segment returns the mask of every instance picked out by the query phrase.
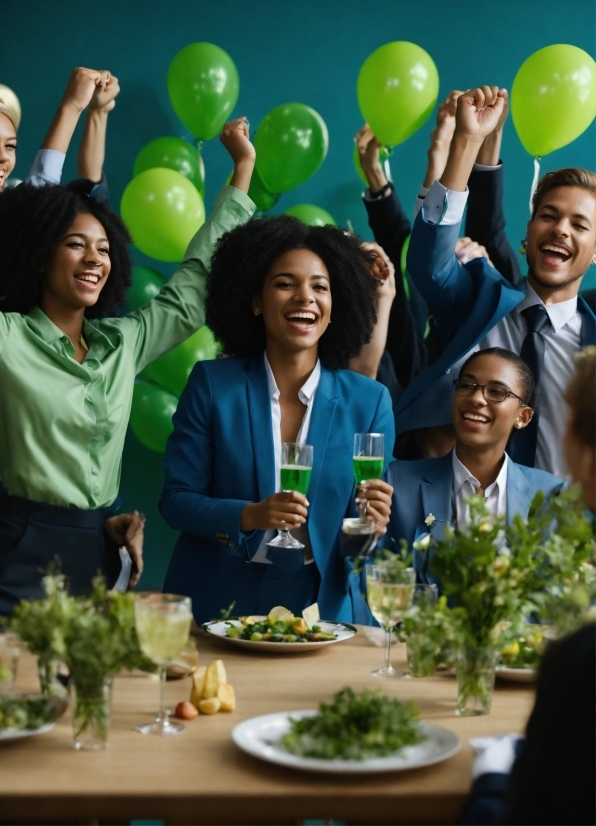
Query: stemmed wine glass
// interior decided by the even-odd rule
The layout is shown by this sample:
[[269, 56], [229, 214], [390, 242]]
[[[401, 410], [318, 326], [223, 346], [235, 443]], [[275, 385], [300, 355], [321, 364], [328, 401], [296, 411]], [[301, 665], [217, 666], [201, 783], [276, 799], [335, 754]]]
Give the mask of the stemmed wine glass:
[[[282, 448], [280, 474], [281, 487], [284, 492], [296, 491], [306, 496], [310, 482], [313, 459], [313, 447], [310, 445], [290, 443], [283, 443]], [[279, 532], [277, 537], [267, 544], [272, 547], [283, 548], [304, 549], [303, 544], [291, 536], [289, 528], [282, 528]]]
[[[382, 478], [384, 467], [384, 433], [355, 433], [354, 438], [353, 465], [355, 478], [357, 486], [368, 480]], [[361, 521], [365, 521], [366, 506], [359, 505]]]
[[165, 687], [167, 666], [176, 659], [187, 643], [192, 619], [191, 598], [170, 594], [151, 593], [139, 596], [135, 604], [135, 612], [136, 628], [141, 649], [145, 655], [158, 665], [160, 678], [160, 711], [153, 723], [135, 728], [143, 734], [174, 735], [184, 732], [184, 725], [170, 722], [165, 704]]
[[392, 666], [390, 656], [393, 631], [398, 622], [402, 619], [403, 615], [411, 606], [413, 601], [415, 584], [415, 570], [411, 568], [399, 568], [395, 566], [381, 563], [370, 563], [366, 565], [367, 599], [371, 611], [374, 617], [386, 631], [386, 649], [385, 664], [370, 674], [378, 677], [399, 678], [407, 676]]

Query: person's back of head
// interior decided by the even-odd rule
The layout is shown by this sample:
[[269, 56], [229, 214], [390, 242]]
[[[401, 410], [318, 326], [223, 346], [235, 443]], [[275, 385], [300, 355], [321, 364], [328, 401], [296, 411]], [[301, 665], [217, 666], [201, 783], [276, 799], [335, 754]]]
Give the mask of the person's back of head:
[[592, 511], [596, 513], [596, 354], [596, 347], [590, 346], [575, 355], [575, 372], [564, 395], [569, 407], [569, 417], [564, 443], [565, 453], [569, 469], [575, 481], [582, 485], [585, 502]]

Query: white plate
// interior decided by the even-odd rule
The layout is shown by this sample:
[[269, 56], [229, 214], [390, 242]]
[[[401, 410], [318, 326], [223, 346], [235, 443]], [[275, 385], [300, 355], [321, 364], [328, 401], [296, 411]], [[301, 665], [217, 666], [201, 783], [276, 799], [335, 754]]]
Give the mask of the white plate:
[[55, 727], [55, 721], [44, 725], [36, 729], [8, 729], [0, 730], [0, 742], [16, 740], [49, 732]]
[[320, 773], [345, 774], [365, 774], [406, 770], [431, 765], [445, 760], [455, 754], [461, 748], [461, 742], [458, 736], [447, 730], [425, 722], [418, 724], [427, 739], [417, 745], [404, 747], [400, 752], [392, 756], [359, 761], [337, 760], [327, 760], [301, 757], [287, 751], [279, 744], [280, 738], [290, 730], [289, 717], [296, 719], [317, 714], [315, 709], [291, 712], [283, 712], [251, 718], [237, 725], [232, 732], [232, 737], [236, 745], [245, 752], [268, 762], [295, 769]]
[[502, 665], [497, 665], [496, 670], [496, 676], [502, 679], [510, 681], [528, 683], [535, 682], [536, 678], [536, 670], [532, 668], [513, 668]]
[[296, 653], [318, 649], [352, 638], [357, 633], [357, 629], [352, 625], [334, 622], [320, 621], [316, 624], [326, 633], [335, 633], [337, 639], [326, 641], [289, 643], [285, 642], [255, 641], [239, 639], [226, 636], [226, 630], [229, 624], [233, 623], [236, 627], [242, 627], [242, 623], [238, 620], [218, 620], [206, 623], [202, 627], [206, 633], [217, 637], [229, 643], [249, 648], [253, 650], [266, 651], [273, 653]]

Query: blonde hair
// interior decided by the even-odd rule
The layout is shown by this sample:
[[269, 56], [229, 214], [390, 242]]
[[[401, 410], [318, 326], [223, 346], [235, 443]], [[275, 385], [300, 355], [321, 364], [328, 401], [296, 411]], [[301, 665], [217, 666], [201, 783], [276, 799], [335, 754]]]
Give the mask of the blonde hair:
[[12, 123], [17, 132], [21, 121], [21, 108], [19, 100], [17, 96], [12, 89], [5, 85], [0, 84], [0, 112], [8, 117]]
[[588, 447], [596, 448], [596, 347], [590, 346], [577, 353], [574, 358], [575, 366], [575, 372], [565, 392], [565, 398], [570, 407], [570, 421], [572, 429], [579, 440]]

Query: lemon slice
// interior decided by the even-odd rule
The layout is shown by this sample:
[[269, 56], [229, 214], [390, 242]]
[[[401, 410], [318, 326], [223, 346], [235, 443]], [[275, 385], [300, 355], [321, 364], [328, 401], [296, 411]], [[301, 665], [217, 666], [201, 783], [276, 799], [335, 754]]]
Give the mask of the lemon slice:
[[268, 616], [268, 620], [272, 622], [278, 621], [287, 622], [293, 621], [294, 617], [294, 613], [282, 606], [276, 606], [269, 612]]
[[262, 622], [263, 620], [262, 616], [249, 616], [242, 618], [242, 620], [245, 626], [251, 625], [256, 623], [258, 622]]
[[318, 604], [314, 603], [302, 611], [302, 616], [305, 622], [309, 629], [320, 621], [320, 616]]

